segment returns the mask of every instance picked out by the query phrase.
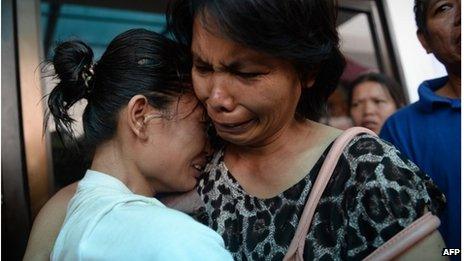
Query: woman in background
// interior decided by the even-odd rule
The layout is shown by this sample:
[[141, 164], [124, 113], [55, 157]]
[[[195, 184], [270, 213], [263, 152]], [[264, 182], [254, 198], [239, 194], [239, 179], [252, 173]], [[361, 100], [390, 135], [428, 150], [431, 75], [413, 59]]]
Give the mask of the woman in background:
[[383, 74], [371, 72], [361, 75], [351, 83], [348, 89], [349, 91], [349, 101], [350, 113], [355, 125], [365, 127], [373, 131], [378, 134], [387, 118], [400, 108], [406, 105], [406, 100], [401, 86], [394, 80]]

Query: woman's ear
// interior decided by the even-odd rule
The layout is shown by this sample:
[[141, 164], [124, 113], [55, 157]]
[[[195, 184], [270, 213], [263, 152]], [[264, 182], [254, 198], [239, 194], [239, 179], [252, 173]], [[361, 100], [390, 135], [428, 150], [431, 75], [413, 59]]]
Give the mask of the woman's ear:
[[150, 106], [146, 97], [142, 95], [134, 95], [129, 102], [127, 108], [127, 120], [129, 127], [134, 134], [138, 137], [142, 139], [147, 139], [148, 137], [146, 131], [145, 120], [145, 116], [150, 112]]
[[310, 72], [305, 75], [304, 79], [306, 80], [302, 81], [302, 88], [307, 89], [311, 88], [314, 85], [317, 74], [317, 70]]
[[304, 85], [303, 88], [307, 88], [308, 89], [312, 87], [314, 85], [315, 81], [315, 77], [311, 77], [310, 79], [306, 80]]

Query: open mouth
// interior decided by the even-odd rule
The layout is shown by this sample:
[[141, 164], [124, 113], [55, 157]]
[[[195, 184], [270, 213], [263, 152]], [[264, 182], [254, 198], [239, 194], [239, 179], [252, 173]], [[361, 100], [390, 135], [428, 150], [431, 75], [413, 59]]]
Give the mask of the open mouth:
[[377, 126], [377, 122], [373, 121], [364, 121], [363, 123], [362, 121], [362, 126], [365, 127], [370, 128], [375, 127]]
[[190, 166], [194, 169], [193, 177], [198, 180], [201, 178], [203, 172], [204, 166], [204, 165], [197, 164], [194, 164]]
[[248, 129], [248, 127], [249, 127], [257, 121], [255, 119], [251, 119], [246, 121], [237, 123], [221, 123], [214, 121], [213, 122], [217, 131], [219, 132], [238, 133], [242, 132]]
[[198, 171], [200, 171], [200, 173], [203, 169], [205, 167], [199, 164], [193, 164], [192, 167]]
[[190, 166], [195, 170], [195, 174], [194, 175], [196, 179], [200, 178], [207, 163], [206, 157], [203, 155], [200, 156], [194, 159]]

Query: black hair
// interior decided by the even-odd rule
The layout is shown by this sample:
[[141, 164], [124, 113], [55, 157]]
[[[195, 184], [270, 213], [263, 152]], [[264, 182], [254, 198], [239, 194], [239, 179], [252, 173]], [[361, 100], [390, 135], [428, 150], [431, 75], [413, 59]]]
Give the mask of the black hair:
[[416, 24], [419, 32], [426, 33], [427, 31], [426, 20], [427, 22], [427, 12], [430, 2], [430, 0], [415, 0], [414, 3], [414, 11]]
[[310, 88], [304, 88], [297, 109], [297, 115], [317, 121], [326, 109], [326, 101], [336, 87], [345, 65], [345, 60], [339, 49], [339, 38], [336, 28], [337, 8], [335, 0], [175, 0], [169, 4], [167, 14], [168, 28], [176, 40], [190, 47], [192, 40], [192, 31], [194, 19], [198, 16], [205, 24], [210, 16], [222, 35], [227, 38], [255, 50], [292, 63], [299, 75], [303, 84], [308, 77], [315, 76], [315, 84]]
[[62, 141], [66, 144], [75, 144], [76, 140], [72, 127], [74, 120], [69, 113], [69, 109], [77, 102], [82, 99], [86, 99], [87, 103], [82, 117], [84, 133], [83, 139], [89, 148], [93, 148], [114, 136], [117, 125], [118, 114], [122, 107], [126, 105], [132, 97], [138, 94], [145, 95], [150, 105], [161, 110], [165, 109], [183, 93], [190, 89], [190, 69], [187, 48], [159, 34], [143, 29], [133, 29], [120, 34], [112, 40], [99, 61], [93, 64], [93, 51], [87, 44], [78, 40], [63, 42], [56, 47], [52, 62], [54, 69], [54, 76], [58, 78], [59, 82], [49, 95], [48, 100], [49, 111], [46, 116], [46, 122], [50, 115], [53, 116], [57, 131]]
[[401, 87], [395, 80], [381, 73], [370, 72], [368, 73], [362, 74], [355, 79], [348, 87], [348, 91], [349, 93], [348, 98], [349, 106], [352, 107], [353, 93], [355, 88], [360, 84], [366, 82], [374, 82], [378, 83], [385, 89], [386, 89], [394, 101], [397, 109], [402, 107], [406, 105], [406, 100], [403, 89]]

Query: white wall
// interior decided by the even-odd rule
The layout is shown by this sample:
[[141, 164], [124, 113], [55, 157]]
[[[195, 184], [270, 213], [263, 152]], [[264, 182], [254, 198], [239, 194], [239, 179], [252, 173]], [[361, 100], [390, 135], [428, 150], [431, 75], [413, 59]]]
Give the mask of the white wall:
[[399, 61], [402, 67], [411, 103], [418, 100], [417, 89], [420, 83], [424, 80], [446, 75], [445, 69], [441, 63], [439, 63], [433, 55], [428, 55], [422, 47], [416, 36], [416, 27], [413, 9], [413, 0], [384, 0], [386, 9], [387, 18], [396, 50], [398, 55]]
[[341, 43], [340, 47], [344, 55], [352, 59], [358, 63], [372, 70], [378, 70], [378, 64], [375, 52], [375, 48], [372, 39], [368, 18], [366, 14], [361, 13], [354, 16], [350, 19], [342, 24], [337, 29], [339, 33]]

